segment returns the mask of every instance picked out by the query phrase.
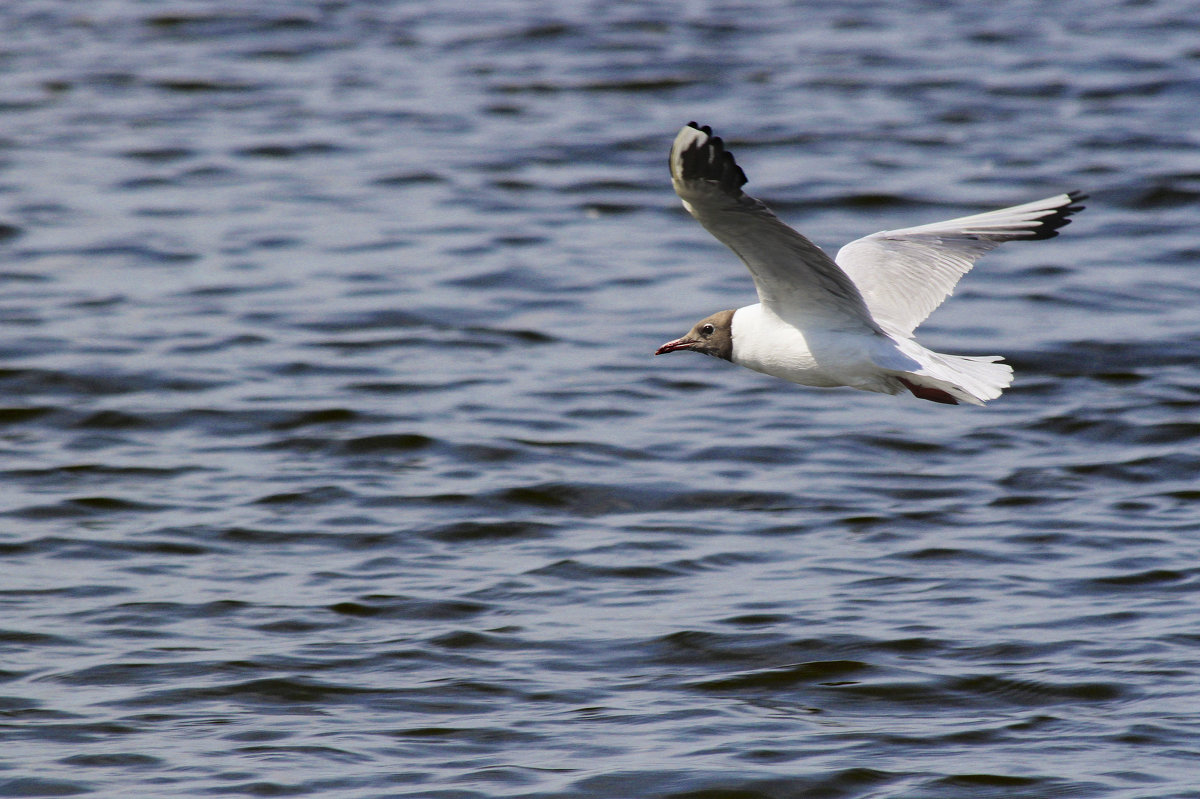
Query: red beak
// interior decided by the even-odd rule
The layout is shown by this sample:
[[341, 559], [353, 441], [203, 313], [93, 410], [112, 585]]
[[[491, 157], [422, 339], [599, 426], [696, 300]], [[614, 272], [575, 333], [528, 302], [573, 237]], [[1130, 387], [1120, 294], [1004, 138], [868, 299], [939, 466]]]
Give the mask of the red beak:
[[655, 351], [654, 355], [659, 355], [683, 349], [690, 349], [695, 346], [698, 342], [694, 340], [685, 337], [665, 343]]

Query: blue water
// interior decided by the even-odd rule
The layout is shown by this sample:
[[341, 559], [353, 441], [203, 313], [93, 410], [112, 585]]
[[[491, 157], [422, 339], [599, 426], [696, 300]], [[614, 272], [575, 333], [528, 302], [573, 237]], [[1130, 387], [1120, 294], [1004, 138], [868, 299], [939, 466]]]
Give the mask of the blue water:
[[[1200, 797], [1200, 153], [1200, 18], [1193, 3], [792, 3], [72, 2], [0, 4], [0, 554], [0, 796], [598, 797], [704, 798]], [[991, 252], [922, 329], [922, 342], [943, 352], [1005, 355], [1017, 372], [1014, 387], [984, 409], [789, 385], [706, 357], [649, 353], [710, 312], [754, 301], [749, 275], [678, 206], [665, 169], [675, 131], [690, 119], [713, 125], [737, 154], [755, 195], [828, 250], [859, 236], [1083, 189], [1092, 199], [1061, 237]]]

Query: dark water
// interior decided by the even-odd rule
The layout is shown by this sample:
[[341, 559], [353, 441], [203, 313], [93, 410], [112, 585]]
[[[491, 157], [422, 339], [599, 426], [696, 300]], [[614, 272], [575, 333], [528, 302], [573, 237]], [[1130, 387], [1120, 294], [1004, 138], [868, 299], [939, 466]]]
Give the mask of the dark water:
[[[1200, 19], [1194, 3], [437, 3], [43, 2], [0, 5], [0, 553], [1, 796], [642, 797], [1200, 797]], [[1090, 206], [1058, 239], [992, 253], [924, 329], [923, 341], [939, 350], [1007, 355], [1018, 373], [1014, 388], [983, 410], [785, 384], [705, 358], [648, 354], [708, 312], [752, 301], [748, 275], [678, 207], [665, 172], [673, 134], [691, 118], [717, 126], [735, 148], [757, 195], [828, 248], [869, 233], [1083, 188]]]

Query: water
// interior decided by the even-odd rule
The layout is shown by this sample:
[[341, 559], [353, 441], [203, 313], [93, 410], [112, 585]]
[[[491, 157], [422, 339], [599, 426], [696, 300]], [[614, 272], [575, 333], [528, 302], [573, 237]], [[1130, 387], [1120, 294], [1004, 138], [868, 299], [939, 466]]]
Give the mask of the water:
[[[1200, 326], [1195, 215], [1200, 196], [1200, 19], [1191, 3], [428, 3], [42, 2], [3, 4], [0, 13], [0, 331], [2, 795], [430, 797], [1200, 797]], [[664, 168], [673, 134], [690, 119], [714, 125], [740, 157], [756, 195], [828, 249], [868, 233], [1082, 189], [1093, 199], [1059, 239], [992, 252], [921, 331], [932, 348], [1009, 357], [1018, 382], [988, 408], [949, 408], [904, 397], [800, 388], [693, 355], [649, 356], [708, 312], [752, 301], [749, 276], [678, 207]]]

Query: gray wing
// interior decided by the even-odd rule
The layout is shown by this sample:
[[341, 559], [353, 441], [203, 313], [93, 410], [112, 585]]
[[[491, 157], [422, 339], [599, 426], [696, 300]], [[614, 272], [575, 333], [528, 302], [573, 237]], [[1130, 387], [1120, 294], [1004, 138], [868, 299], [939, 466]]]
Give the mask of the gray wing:
[[1005, 241], [1047, 239], [1058, 235], [1058, 230], [1070, 222], [1069, 216], [1085, 207], [1078, 203], [1087, 197], [1077, 191], [1013, 207], [916, 227], [879, 232], [847, 244], [837, 254], [836, 263], [853, 279], [874, 318], [889, 332], [908, 337], [953, 290], [959, 280], [981, 256]]
[[744, 262], [753, 278], [760, 301], [786, 319], [799, 317], [840, 329], [877, 328], [857, 287], [842, 269], [817, 246], [779, 220], [762, 203], [740, 190], [746, 182], [744, 173], [708, 126], [700, 127], [693, 122], [680, 130], [672, 147], [669, 160], [673, 186], [688, 212]]

